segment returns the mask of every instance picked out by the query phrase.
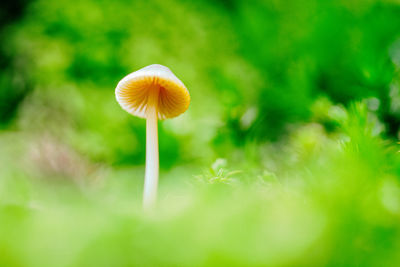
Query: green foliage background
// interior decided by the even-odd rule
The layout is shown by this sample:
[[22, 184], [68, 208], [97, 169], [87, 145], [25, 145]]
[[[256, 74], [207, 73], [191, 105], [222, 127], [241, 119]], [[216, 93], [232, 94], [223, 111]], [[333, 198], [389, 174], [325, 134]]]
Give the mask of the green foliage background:
[[[193, 1], [179, 0], [118, 1], [90, 0], [73, 1], [19, 0], [2, 4], [0, 21], [0, 266], [398, 266], [400, 262], [400, 161], [397, 144], [400, 118], [400, 2], [393, 0], [302, 1], [256, 0]], [[188, 87], [192, 100], [189, 110], [178, 118], [159, 122], [161, 172], [159, 205], [151, 214], [143, 213], [141, 207], [145, 152], [145, 122], [124, 112], [115, 101], [114, 90], [118, 81], [128, 73], [154, 63], [168, 66]]]

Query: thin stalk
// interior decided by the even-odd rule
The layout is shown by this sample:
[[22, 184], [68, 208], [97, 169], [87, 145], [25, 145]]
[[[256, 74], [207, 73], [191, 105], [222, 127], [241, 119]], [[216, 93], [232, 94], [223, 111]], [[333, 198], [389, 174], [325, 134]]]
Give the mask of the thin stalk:
[[159, 88], [151, 88], [148, 98], [147, 107], [146, 130], [146, 165], [144, 186], [143, 201], [143, 206], [145, 210], [149, 209], [155, 205], [157, 198], [157, 192], [159, 172], [159, 161], [158, 138], [158, 124], [157, 109], [159, 92]]

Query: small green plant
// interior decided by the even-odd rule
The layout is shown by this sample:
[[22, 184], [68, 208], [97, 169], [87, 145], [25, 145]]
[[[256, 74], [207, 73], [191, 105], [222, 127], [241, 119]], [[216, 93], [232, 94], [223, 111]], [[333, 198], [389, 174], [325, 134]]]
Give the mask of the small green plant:
[[238, 183], [239, 181], [235, 176], [243, 172], [239, 170], [236, 170], [230, 171], [227, 167], [228, 164], [226, 159], [220, 158], [218, 158], [210, 167], [210, 168], [201, 175], [199, 175], [195, 176], [196, 180], [200, 181], [201, 183], [214, 184], [222, 184], [233, 185]]

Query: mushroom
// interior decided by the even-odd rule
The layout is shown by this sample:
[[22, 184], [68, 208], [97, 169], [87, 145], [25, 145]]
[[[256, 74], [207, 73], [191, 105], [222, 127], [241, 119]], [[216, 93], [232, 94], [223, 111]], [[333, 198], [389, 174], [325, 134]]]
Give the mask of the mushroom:
[[156, 204], [159, 170], [158, 131], [158, 119], [162, 120], [175, 117], [186, 111], [190, 103], [190, 96], [188, 91], [184, 84], [175, 76], [169, 68], [158, 64], [153, 64], [132, 73], [123, 78], [118, 84], [115, 91], [117, 101], [124, 110], [135, 116], [146, 119], [146, 163], [144, 187], [143, 200], [143, 206], [146, 210]]

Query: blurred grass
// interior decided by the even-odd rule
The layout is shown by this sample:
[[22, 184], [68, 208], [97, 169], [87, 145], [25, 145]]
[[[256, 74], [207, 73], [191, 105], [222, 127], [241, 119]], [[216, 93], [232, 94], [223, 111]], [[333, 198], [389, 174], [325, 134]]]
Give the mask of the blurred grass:
[[[142, 170], [98, 170], [91, 176], [84, 176], [85, 181], [31, 179], [34, 173], [22, 174], [21, 170], [6, 174], [2, 168], [0, 227], [1, 263], [5, 266], [224, 266], [396, 266], [398, 261], [400, 201], [399, 167], [400, 160], [397, 148], [374, 134], [375, 124], [368, 118], [368, 111], [363, 103], [353, 106], [340, 125], [340, 135], [329, 137], [320, 125], [312, 123], [299, 128], [281, 146], [279, 155], [268, 153], [262, 156], [262, 161], [273, 167], [245, 169], [247, 163], [232, 167], [227, 160], [219, 159], [204, 174], [192, 177], [180, 169], [163, 175], [159, 205], [153, 213], [141, 213], [140, 198]], [[275, 145], [268, 145], [265, 150], [272, 152]], [[17, 163], [10, 157], [10, 164]]]
[[[6, 2], [0, 20], [0, 266], [399, 266], [400, 162], [397, 143], [400, 118], [399, 70], [400, 4], [396, 1], [261, 1], [159, 1], [60, 1], [34, 0]], [[159, 206], [151, 213], [143, 213], [141, 207], [145, 150], [145, 122], [124, 112], [115, 101], [114, 88], [123, 75], [153, 63], [169, 66], [190, 90], [192, 101], [189, 111], [176, 119], [160, 122], [160, 147], [161, 173]]]

